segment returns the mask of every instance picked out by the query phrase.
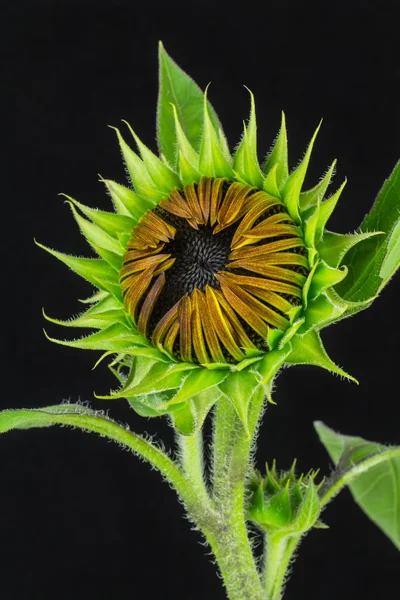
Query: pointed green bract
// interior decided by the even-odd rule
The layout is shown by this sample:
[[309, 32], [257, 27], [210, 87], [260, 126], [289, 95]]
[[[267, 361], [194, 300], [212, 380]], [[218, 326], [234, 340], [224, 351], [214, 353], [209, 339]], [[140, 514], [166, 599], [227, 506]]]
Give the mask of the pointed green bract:
[[300, 223], [299, 203], [300, 194], [305, 177], [309, 162], [315, 140], [321, 126], [321, 122], [320, 122], [309, 144], [303, 159], [297, 168], [291, 173], [282, 190], [282, 195], [284, 202], [291, 217], [296, 223]]
[[219, 388], [223, 395], [231, 401], [236, 410], [246, 432], [249, 436], [248, 423], [248, 409], [252, 397], [259, 385], [257, 373], [251, 370], [251, 367], [248, 368], [242, 371], [231, 372], [219, 386]]
[[282, 111], [281, 120], [281, 127], [273, 147], [265, 163], [264, 170], [265, 175], [268, 175], [271, 169], [276, 165], [276, 179], [279, 189], [281, 189], [286, 181], [289, 173], [288, 160], [288, 150], [286, 126], [285, 114]]
[[162, 190], [167, 194], [176, 187], [179, 187], [180, 181], [176, 173], [164, 164], [139, 138], [135, 133], [129, 123], [123, 121], [128, 127], [135, 140], [143, 161], [153, 182], [157, 189]]
[[203, 116], [203, 120], [204, 124], [199, 155], [199, 169], [201, 174], [213, 177], [225, 177], [230, 178], [234, 176], [231, 166], [225, 156], [223, 150], [220, 146], [218, 137], [211, 120], [208, 109], [207, 98], [207, 89], [204, 95]]
[[[157, 137], [159, 149], [173, 166], [176, 166], [176, 137], [173, 111], [171, 103], [175, 105], [179, 121], [186, 136], [195, 151], [199, 151], [203, 124], [203, 94], [198, 86], [169, 56], [160, 41], [159, 50], [159, 92], [157, 108]], [[212, 106], [208, 104], [210, 118], [214, 128], [217, 132], [220, 126], [218, 118]]]
[[[136, 222], [134, 218], [123, 215], [90, 208], [84, 205], [67, 195], [64, 196], [89, 219], [101, 229], [105, 233], [114, 238], [119, 239], [117, 234], [124, 232], [130, 234]], [[109, 249], [113, 251], [123, 252], [124, 248], [120, 244], [117, 246]]]
[[58, 259], [65, 264], [76, 273], [97, 287], [103, 289], [102, 284], [103, 280], [113, 281], [115, 278], [115, 271], [106, 261], [99, 259], [82, 258], [64, 254], [49, 248], [36, 241], [37, 245]]
[[264, 177], [259, 165], [257, 153], [257, 140], [255, 104], [252, 92], [248, 89], [251, 99], [251, 109], [249, 121], [247, 127], [244, 123], [244, 131], [242, 140], [236, 151], [233, 164], [234, 170], [239, 174], [241, 178], [249, 184], [262, 189], [263, 187]]
[[61, 345], [90, 350], [112, 350], [118, 351], [129, 348], [133, 345], [140, 343], [146, 343], [142, 336], [135, 335], [134, 333], [119, 323], [113, 323], [107, 325], [104, 329], [91, 335], [75, 340], [59, 340], [51, 337], [45, 332], [46, 337], [51, 341]]
[[123, 138], [120, 132], [116, 127], [111, 127], [116, 131], [122, 154], [131, 180], [136, 192], [148, 198], [154, 202], [158, 202], [163, 198], [164, 193], [156, 188], [147, 168], [144, 163], [139, 157], [128, 145]]
[[202, 427], [207, 416], [214, 404], [219, 401], [220, 395], [217, 390], [212, 394], [210, 394], [206, 391], [201, 392], [177, 407], [170, 415], [171, 419], [176, 430], [182, 434], [191, 436], [198, 432]]
[[298, 335], [291, 340], [292, 350], [286, 360], [290, 364], [305, 364], [318, 366], [351, 380], [356, 383], [359, 383], [352, 376], [348, 374], [335, 364], [329, 357], [322, 343], [322, 341], [317, 331], [309, 331], [308, 333], [302, 336]]
[[312, 206], [314, 206], [322, 202], [335, 170], [336, 162], [336, 158], [330, 167], [327, 172], [321, 180], [315, 187], [311, 189], [306, 191], [302, 191], [300, 194], [299, 202], [301, 210], [303, 211]]
[[101, 180], [105, 185], [110, 195], [117, 213], [128, 216], [132, 216], [137, 221], [145, 211], [153, 207], [154, 203], [147, 198], [140, 196], [128, 188], [114, 181], [101, 179]]

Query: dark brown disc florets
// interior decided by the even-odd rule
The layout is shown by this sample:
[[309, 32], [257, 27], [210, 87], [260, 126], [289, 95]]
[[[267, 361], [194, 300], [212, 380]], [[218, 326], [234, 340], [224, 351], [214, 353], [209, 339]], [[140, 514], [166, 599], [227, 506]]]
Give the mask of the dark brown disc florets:
[[301, 304], [301, 291], [308, 273], [308, 264], [303, 241], [298, 228], [291, 219], [280, 200], [254, 187], [225, 179], [202, 177], [199, 183], [186, 186], [182, 191], [175, 190], [157, 206], [145, 213], [133, 231], [128, 243], [120, 276], [125, 306], [137, 325], [139, 333], [151, 339], [156, 346], [184, 360], [205, 364], [211, 362], [237, 362], [245, 358], [246, 352], [266, 348], [266, 338], [269, 328], [286, 329], [289, 324], [288, 314], [294, 306]]

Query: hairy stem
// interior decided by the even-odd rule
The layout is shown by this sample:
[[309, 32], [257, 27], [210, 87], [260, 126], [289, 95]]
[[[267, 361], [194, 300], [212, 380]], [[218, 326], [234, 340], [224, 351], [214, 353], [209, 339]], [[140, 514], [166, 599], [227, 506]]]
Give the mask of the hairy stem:
[[204, 452], [202, 430], [193, 435], [188, 436], [177, 433], [177, 439], [180, 451], [179, 458], [186, 477], [192, 486], [198, 500], [202, 505], [211, 508], [211, 500], [205, 479], [204, 466]]
[[56, 406], [51, 406], [40, 409], [7, 410], [0, 413], [0, 433], [15, 429], [25, 429], [37, 427], [45, 427], [53, 425], [68, 425], [99, 434], [125, 446], [148, 462], [162, 473], [165, 478], [172, 484], [186, 505], [189, 511], [193, 511], [199, 505], [192, 485], [178, 465], [172, 460], [158, 447], [149, 441], [111, 420], [102, 413], [92, 410], [81, 405], [64, 404]]
[[220, 510], [220, 519], [217, 527], [205, 533], [215, 555], [224, 583], [228, 596], [230, 600], [264, 600], [264, 594], [259, 575], [255, 563], [247, 531], [243, 510], [243, 497], [237, 495], [234, 502], [230, 506], [230, 511]]
[[264, 583], [266, 596], [266, 600], [280, 600], [283, 596], [283, 587], [289, 564], [291, 559], [300, 539], [301, 535], [287, 537], [277, 534], [266, 534], [265, 539], [265, 548]]

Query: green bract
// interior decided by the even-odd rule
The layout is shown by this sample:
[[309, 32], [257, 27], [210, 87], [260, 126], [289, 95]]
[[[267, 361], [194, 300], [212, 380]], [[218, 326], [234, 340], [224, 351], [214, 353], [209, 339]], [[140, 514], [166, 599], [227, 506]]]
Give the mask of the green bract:
[[[50, 322], [69, 327], [86, 327], [97, 331], [83, 338], [72, 341], [49, 338], [57, 343], [83, 349], [101, 350], [111, 361], [109, 365], [120, 383], [120, 389], [99, 397], [107, 399], [126, 398], [137, 413], [144, 416], [168, 415], [181, 433], [190, 434], [199, 429], [212, 406], [222, 396], [231, 399], [246, 429], [249, 402], [258, 388], [262, 387], [269, 400], [272, 381], [283, 364], [307, 364], [319, 366], [337, 374], [355, 380], [332, 361], [325, 351], [319, 330], [369, 306], [398, 266], [397, 231], [394, 225], [388, 237], [376, 230], [374, 215], [359, 232], [344, 235], [327, 231], [326, 226], [344, 187], [345, 181], [333, 194], [326, 196], [334, 172], [335, 160], [317, 185], [308, 191], [302, 188], [319, 126], [312, 137], [301, 162], [294, 170], [289, 171], [285, 118], [283, 114], [279, 134], [271, 151], [262, 165], [258, 163], [256, 116], [254, 98], [250, 91], [251, 111], [241, 142], [232, 155], [216, 114], [200, 89], [171, 59], [160, 44], [160, 90], [158, 104], [158, 127], [159, 157], [141, 142], [129, 125], [127, 134], [137, 146], [137, 153], [129, 146], [119, 129], [115, 129], [132, 188], [108, 180], [102, 180], [113, 202], [115, 212], [106, 212], [90, 208], [67, 196], [71, 210], [78, 226], [99, 258], [77, 258], [38, 244], [93, 285], [97, 291], [86, 302], [89, 308], [75, 319], [63, 322], [45, 315]], [[202, 364], [181, 361], [140, 334], [133, 319], [125, 308], [120, 281], [120, 272], [131, 233], [144, 214], [155, 207], [172, 192], [199, 181], [203, 176], [247, 184], [281, 201], [304, 241], [308, 270], [300, 304], [289, 311], [289, 326], [284, 330], [269, 328], [264, 349], [245, 354], [246, 358], [235, 364], [224, 362]], [[377, 285], [365, 285], [365, 264], [360, 261], [357, 249], [365, 246], [371, 254], [368, 282], [373, 278]], [[351, 256], [351, 281], [348, 285], [347, 259]]]

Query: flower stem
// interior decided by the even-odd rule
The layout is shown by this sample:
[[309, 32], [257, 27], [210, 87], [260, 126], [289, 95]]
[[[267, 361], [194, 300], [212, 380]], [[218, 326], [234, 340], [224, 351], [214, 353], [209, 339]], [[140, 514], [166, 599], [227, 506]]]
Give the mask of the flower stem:
[[290, 561], [299, 542], [301, 536], [299, 535], [288, 537], [281, 534], [266, 534], [265, 539], [265, 555], [264, 578], [264, 584], [266, 596], [266, 600], [280, 600], [283, 596], [283, 587], [285, 578]]
[[214, 552], [224, 583], [228, 596], [230, 600], [261, 600], [265, 598], [260, 579], [255, 563], [250, 544], [243, 511], [243, 498], [238, 495], [234, 503], [224, 515], [220, 513], [221, 517], [217, 527], [210, 531], [204, 532]]
[[177, 439], [180, 450], [179, 458], [186, 477], [192, 486], [199, 503], [203, 506], [211, 507], [210, 502], [210, 497], [205, 479], [204, 468], [203, 439], [201, 430], [190, 436], [177, 433]]

